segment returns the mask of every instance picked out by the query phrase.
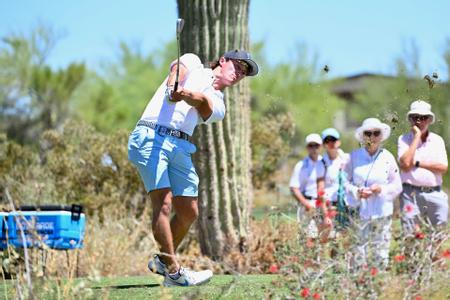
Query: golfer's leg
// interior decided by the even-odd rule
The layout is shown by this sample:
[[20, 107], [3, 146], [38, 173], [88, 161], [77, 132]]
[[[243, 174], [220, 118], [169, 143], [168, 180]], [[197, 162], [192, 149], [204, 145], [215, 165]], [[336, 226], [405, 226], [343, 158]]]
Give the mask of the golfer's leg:
[[160, 189], [151, 191], [150, 195], [152, 203], [153, 214], [152, 221], [152, 228], [155, 239], [160, 245], [160, 252], [167, 255], [161, 255], [161, 259], [167, 266], [171, 273], [175, 272], [178, 268], [178, 264], [176, 260], [173, 242], [173, 238], [170, 223], [170, 214], [171, 210], [172, 194], [169, 188]]
[[199, 178], [191, 158], [191, 154], [196, 151], [195, 145], [183, 140], [177, 140], [177, 146], [175, 155], [171, 159], [168, 170], [173, 194], [173, 203], [175, 214], [171, 222], [171, 226], [174, 244], [174, 249], [178, 249], [177, 248], [187, 233], [191, 225], [196, 219], [198, 216], [198, 207], [197, 202]]
[[173, 240], [173, 246], [176, 252], [176, 250], [183, 239], [188, 232], [191, 225], [197, 219], [198, 215], [198, 202], [196, 197], [177, 196], [173, 198], [173, 205], [175, 212], [175, 214], [170, 223], [172, 232]]

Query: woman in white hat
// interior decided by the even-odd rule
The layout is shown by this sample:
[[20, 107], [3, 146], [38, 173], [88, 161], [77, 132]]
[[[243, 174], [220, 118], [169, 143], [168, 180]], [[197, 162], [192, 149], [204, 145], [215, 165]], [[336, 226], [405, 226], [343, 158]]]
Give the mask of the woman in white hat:
[[379, 269], [384, 269], [388, 264], [393, 208], [393, 201], [400, 194], [402, 187], [398, 167], [394, 156], [387, 150], [382, 148], [381, 143], [389, 137], [391, 129], [388, 125], [381, 122], [376, 118], [367, 118], [356, 131], [355, 136], [362, 145], [362, 147], [351, 152], [349, 162], [346, 168], [349, 183], [347, 187], [348, 204], [359, 208], [359, 219], [355, 223], [357, 230], [358, 241], [356, 246], [355, 261], [356, 265], [360, 266], [367, 263], [368, 252], [372, 252], [373, 262]]
[[418, 100], [411, 103], [410, 110], [407, 114], [407, 118], [411, 126], [411, 131], [399, 137], [398, 142], [398, 154], [401, 171], [401, 177], [403, 184], [403, 191], [400, 198], [401, 209], [403, 210], [402, 219], [403, 227], [407, 234], [411, 234], [415, 231], [419, 230], [420, 218], [418, 218], [419, 212], [422, 216], [422, 219], [430, 222], [434, 225], [446, 226], [448, 218], [448, 196], [441, 188], [443, 175], [448, 171], [448, 160], [444, 140], [438, 135], [429, 131], [429, 125], [433, 124], [435, 120], [435, 116], [431, 109], [431, 105], [424, 101]]
[[319, 233], [318, 214], [316, 213], [316, 209], [320, 208], [324, 209], [322, 205], [316, 205], [316, 201], [318, 197], [317, 192], [317, 170], [318, 166], [321, 162], [322, 157], [320, 154], [322, 146], [322, 140], [319, 134], [314, 133], [308, 135], [305, 140], [308, 156], [298, 162], [293, 171], [290, 181], [290, 187], [292, 194], [297, 202], [298, 207], [297, 214], [297, 219], [301, 226], [307, 226], [307, 232], [308, 238], [317, 238]]

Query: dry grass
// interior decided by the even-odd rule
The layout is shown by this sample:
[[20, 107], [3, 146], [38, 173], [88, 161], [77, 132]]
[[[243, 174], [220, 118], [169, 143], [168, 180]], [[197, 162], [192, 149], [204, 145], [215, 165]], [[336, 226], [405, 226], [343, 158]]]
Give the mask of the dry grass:
[[[178, 256], [182, 264], [193, 269], [211, 268], [216, 274], [260, 274], [275, 273], [282, 274], [286, 280], [270, 287], [270, 295], [276, 295], [283, 291], [283, 296], [298, 297], [300, 292], [306, 287], [318, 292], [325, 297], [331, 297], [342, 285], [346, 285], [346, 293], [339, 296], [340, 299], [381, 297], [385, 299], [406, 299], [415, 295], [427, 295], [433, 298], [437, 295], [445, 295], [446, 278], [450, 275], [448, 266], [431, 262], [430, 253], [435, 250], [435, 240], [432, 232], [423, 239], [413, 241], [414, 254], [409, 261], [402, 262], [403, 265], [393, 263], [390, 271], [375, 277], [368, 274], [370, 269], [362, 270], [355, 274], [347, 268], [346, 255], [350, 248], [342, 248], [340, 254], [333, 258], [328, 255], [331, 245], [316, 242], [309, 246], [296, 223], [281, 217], [276, 213], [261, 220], [252, 221], [252, 235], [248, 241], [248, 247], [246, 252], [233, 251], [227, 254], [221, 262], [215, 262], [201, 255], [194, 227], [180, 246]], [[138, 219], [121, 215], [118, 211], [101, 218], [93, 216], [88, 218], [84, 249], [73, 251], [64, 251], [31, 249], [30, 257], [33, 268], [33, 280], [35, 289], [46, 295], [52, 295], [56, 298], [87, 297], [92, 293], [85, 283], [74, 281], [75, 277], [84, 277], [88, 281], [98, 281], [102, 277], [149, 275], [147, 268], [148, 259], [159, 250], [151, 232], [150, 213], [148, 209]], [[13, 249], [2, 257], [2, 262], [11, 273], [15, 283], [15, 294], [23, 298], [27, 295], [23, 264], [23, 256]], [[397, 231], [392, 256], [407, 251], [406, 242]], [[411, 280], [415, 280], [413, 288], [407, 288]], [[56, 284], [50, 285], [45, 279], [52, 279]], [[333, 265], [340, 268], [339, 272], [332, 268]], [[444, 238], [448, 239], [448, 231]]]

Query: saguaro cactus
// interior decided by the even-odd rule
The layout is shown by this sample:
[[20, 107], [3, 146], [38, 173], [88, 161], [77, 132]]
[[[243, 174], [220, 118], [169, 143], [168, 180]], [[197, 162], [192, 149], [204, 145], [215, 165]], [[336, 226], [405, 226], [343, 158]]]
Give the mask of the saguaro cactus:
[[[194, 157], [200, 178], [199, 199], [199, 205], [200, 215], [198, 224], [200, 236], [201, 251], [214, 259], [220, 259], [224, 252], [236, 248], [242, 248], [248, 235], [250, 210], [252, 201], [250, 133], [250, 98], [248, 80], [243, 80], [236, 86], [225, 91], [225, 103], [227, 111], [224, 121], [210, 125], [202, 125], [197, 128], [194, 138], [198, 150]], [[204, 62], [216, 60], [226, 51], [236, 49], [249, 49], [248, 33], [248, 18], [249, 0], [204, 0], [200, 1], [178, 0], [178, 9], [179, 17], [185, 19], [185, 24], [181, 40], [182, 53], [192, 52], [198, 55]]]

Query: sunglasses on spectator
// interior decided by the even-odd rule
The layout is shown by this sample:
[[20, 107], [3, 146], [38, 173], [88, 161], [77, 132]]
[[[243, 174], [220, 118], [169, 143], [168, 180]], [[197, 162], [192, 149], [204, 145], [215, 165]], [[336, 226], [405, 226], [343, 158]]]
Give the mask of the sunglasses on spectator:
[[375, 131], [364, 131], [363, 134], [368, 137], [371, 137], [373, 135], [375, 137], [379, 137], [381, 135], [381, 131], [377, 130]]
[[328, 136], [322, 141], [326, 144], [327, 143], [331, 143], [329, 142], [333, 143], [337, 141], [338, 139], [334, 137], [330, 136]]
[[413, 121], [424, 121], [428, 120], [430, 116], [428, 115], [421, 115], [411, 114], [413, 115], [409, 115], [409, 119]]
[[320, 147], [320, 144], [314, 143], [309, 144], [307, 146], [308, 148], [312, 148], [316, 149]]

